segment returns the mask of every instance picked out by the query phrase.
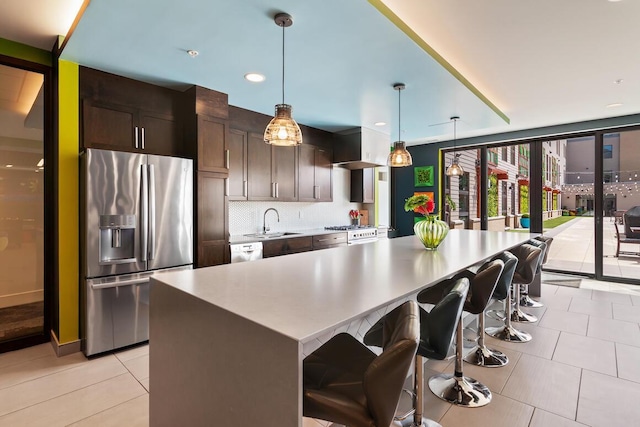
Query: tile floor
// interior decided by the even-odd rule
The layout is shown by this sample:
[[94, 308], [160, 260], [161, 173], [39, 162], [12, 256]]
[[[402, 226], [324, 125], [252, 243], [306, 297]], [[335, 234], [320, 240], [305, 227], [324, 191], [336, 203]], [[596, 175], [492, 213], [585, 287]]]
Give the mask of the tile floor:
[[[489, 345], [505, 352], [511, 360], [505, 368], [489, 369], [464, 364], [465, 374], [486, 383], [493, 392], [493, 401], [486, 407], [474, 409], [459, 408], [437, 399], [427, 390], [425, 394], [425, 414], [445, 426], [539, 427], [604, 426], [610, 427], [639, 425], [640, 415], [640, 287], [583, 280], [581, 289], [543, 285], [544, 308], [528, 310], [541, 318], [536, 324], [517, 324], [517, 327], [530, 332], [534, 338], [532, 342], [523, 344], [507, 343], [488, 338]], [[147, 345], [88, 360], [78, 353], [57, 359], [48, 343], [26, 349], [0, 355], [0, 426], [120, 426], [148, 426], [149, 378]], [[426, 361], [425, 376], [452, 371], [452, 361]], [[304, 427], [328, 426], [326, 422], [304, 419]]]

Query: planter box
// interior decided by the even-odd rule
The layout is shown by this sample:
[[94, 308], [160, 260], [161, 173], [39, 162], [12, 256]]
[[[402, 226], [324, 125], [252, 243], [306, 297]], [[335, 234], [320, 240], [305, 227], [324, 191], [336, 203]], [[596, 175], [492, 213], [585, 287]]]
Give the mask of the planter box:
[[530, 218], [525, 218], [521, 217], [520, 220], [520, 224], [522, 228], [529, 228], [530, 224]]

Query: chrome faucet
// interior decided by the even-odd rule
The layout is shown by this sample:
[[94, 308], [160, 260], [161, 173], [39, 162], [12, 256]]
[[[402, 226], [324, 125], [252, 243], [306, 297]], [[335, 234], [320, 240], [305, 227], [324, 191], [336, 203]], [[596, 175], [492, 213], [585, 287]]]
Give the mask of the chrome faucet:
[[280, 220], [278, 211], [274, 208], [269, 208], [265, 210], [263, 217], [263, 234], [265, 234], [271, 229], [267, 226], [266, 221], [266, 216], [267, 212], [272, 211], [276, 212], [277, 218], [278, 223]]

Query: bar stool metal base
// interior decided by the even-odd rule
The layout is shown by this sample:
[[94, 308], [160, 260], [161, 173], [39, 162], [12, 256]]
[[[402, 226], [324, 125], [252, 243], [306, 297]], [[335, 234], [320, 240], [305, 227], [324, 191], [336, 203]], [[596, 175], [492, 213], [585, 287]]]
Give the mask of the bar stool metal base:
[[474, 365], [486, 367], [501, 367], [507, 365], [509, 360], [505, 354], [499, 351], [487, 348], [486, 346], [478, 346], [465, 357], [464, 361]]
[[520, 304], [520, 306], [525, 307], [537, 308], [544, 307], [544, 304], [541, 303], [532, 299], [527, 295], [525, 294], [526, 295], [521, 295]]
[[532, 336], [526, 332], [517, 330], [510, 325], [507, 326], [493, 327], [486, 328], [485, 331], [487, 334], [495, 338], [503, 341], [514, 342], [528, 342], [532, 340]]
[[538, 318], [532, 314], [526, 313], [519, 309], [519, 307], [516, 307], [511, 313], [511, 321], [526, 323], [533, 323], [538, 321]]
[[415, 424], [413, 420], [411, 419], [407, 419], [403, 421], [397, 421], [397, 420], [392, 423], [392, 426], [411, 427], [442, 427], [442, 425], [432, 420], [428, 419], [423, 419], [421, 424]]
[[491, 401], [492, 397], [491, 391], [486, 386], [472, 378], [468, 377], [458, 377], [447, 374], [441, 374], [429, 378], [429, 387], [434, 394], [442, 399], [458, 406], [469, 407], [479, 407], [487, 405]]

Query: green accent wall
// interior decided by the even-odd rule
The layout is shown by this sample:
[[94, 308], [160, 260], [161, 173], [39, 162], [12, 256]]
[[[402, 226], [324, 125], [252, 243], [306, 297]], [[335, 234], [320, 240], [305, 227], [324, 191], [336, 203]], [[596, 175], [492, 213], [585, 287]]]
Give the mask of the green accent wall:
[[2, 38], [0, 38], [0, 54], [11, 57], [44, 65], [51, 66], [52, 64], [51, 53], [47, 51]]
[[63, 344], [79, 339], [79, 216], [79, 167], [78, 158], [79, 136], [79, 68], [77, 64], [59, 59], [59, 72], [58, 89], [59, 93], [58, 108], [59, 123], [58, 170], [58, 197], [59, 205], [58, 209], [59, 251], [59, 342]]

